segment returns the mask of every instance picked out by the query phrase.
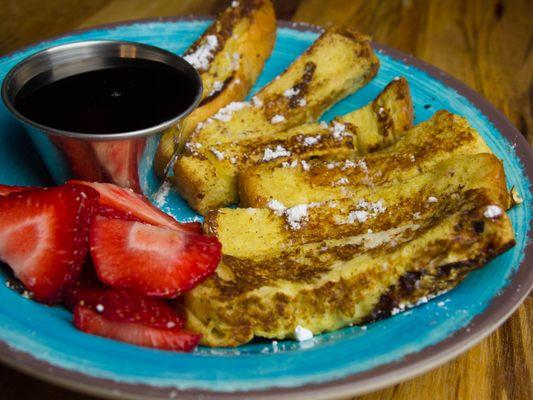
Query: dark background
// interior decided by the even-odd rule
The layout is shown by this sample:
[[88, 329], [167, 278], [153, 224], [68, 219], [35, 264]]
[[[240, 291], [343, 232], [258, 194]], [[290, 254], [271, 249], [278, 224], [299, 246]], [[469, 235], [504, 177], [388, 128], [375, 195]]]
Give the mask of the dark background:
[[[533, 95], [533, 0], [496, 1], [492, 0], [392, 0], [383, 1], [345, 0], [274, 0], [278, 19], [302, 21], [325, 26], [334, 24], [348, 26], [373, 36], [375, 40], [411, 54], [440, 68], [459, 79], [482, 94], [508, 117], [533, 145], [532, 99]], [[531, 295], [526, 301], [503, 326], [479, 344], [455, 360], [423, 376], [360, 398], [369, 400], [388, 399], [422, 400], [429, 399], [530, 399], [533, 392], [533, 351], [531, 334], [533, 302]], [[0, 56], [34, 42], [73, 30], [117, 21], [164, 16], [197, 15], [215, 14], [227, 5], [229, 1], [215, 0], [0, 0]], [[24, 399], [55, 400], [89, 400], [94, 398], [74, 393], [33, 379], [0, 365], [0, 400]]]

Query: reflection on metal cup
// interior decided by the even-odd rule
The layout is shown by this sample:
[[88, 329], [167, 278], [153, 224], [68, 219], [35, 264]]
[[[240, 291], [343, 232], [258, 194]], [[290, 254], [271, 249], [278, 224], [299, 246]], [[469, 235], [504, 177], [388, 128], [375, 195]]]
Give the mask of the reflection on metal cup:
[[[17, 64], [6, 76], [2, 85], [2, 98], [7, 108], [15, 118], [22, 122], [55, 181], [60, 184], [73, 178], [90, 181], [109, 182], [141, 192], [139, 168], [148, 151], [157, 145], [162, 132], [169, 128], [179, 128], [180, 121], [198, 105], [202, 94], [202, 85], [200, 76], [192, 66], [180, 57], [164, 50], [155, 47], [137, 43], [117, 41], [89, 41], [61, 45], [44, 50], [29, 57]], [[186, 76], [193, 84], [194, 97], [184, 110], [177, 110], [175, 115], [153, 126], [133, 131], [104, 133], [69, 131], [47, 126], [30, 118], [15, 107], [15, 98], [27, 82], [37, 77], [45, 84], [78, 74], [117, 66], [126, 59], [136, 59], [154, 61], [170, 66]]]

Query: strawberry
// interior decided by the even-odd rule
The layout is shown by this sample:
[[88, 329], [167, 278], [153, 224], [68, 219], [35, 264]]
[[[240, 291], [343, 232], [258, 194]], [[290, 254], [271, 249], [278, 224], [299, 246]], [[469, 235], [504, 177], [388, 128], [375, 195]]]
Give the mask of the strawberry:
[[99, 305], [102, 305], [106, 290], [102, 285], [94, 285], [82, 283], [77, 283], [66, 289], [64, 296], [64, 304], [68, 309], [73, 310], [78, 305], [86, 306], [96, 311]]
[[84, 186], [64, 185], [52, 188], [32, 189], [17, 193], [13, 193], [0, 199], [0, 259], [8, 264], [16, 276], [33, 295], [36, 300], [48, 303], [54, 303], [60, 301], [65, 289], [77, 279], [87, 252], [87, 242], [91, 218], [98, 201], [98, 193], [92, 189]]
[[97, 216], [93, 222], [90, 235], [90, 251], [98, 275], [101, 281], [113, 287], [128, 289], [147, 296], [173, 298], [197, 285], [214, 271], [221, 257], [221, 245], [216, 238], [212, 237], [158, 227], [137, 222], [114, 219]]
[[87, 257], [78, 278], [75, 283], [71, 285], [65, 290], [63, 302], [67, 308], [73, 311], [76, 305], [81, 304], [96, 310], [97, 305], [102, 303], [104, 295], [109, 288], [100, 283], [90, 257]]
[[102, 315], [107, 319], [118, 322], [125, 322], [138, 323], [162, 329], [177, 329], [182, 327], [185, 323], [185, 318], [162, 299], [152, 298], [146, 297], [126, 290], [118, 289], [110, 289], [106, 293], [101, 302], [103, 308]]
[[130, 211], [125, 212], [105, 205], [100, 205], [98, 208], [97, 214], [101, 216], [111, 219], [120, 219], [133, 221], [144, 222], [137, 217]]
[[137, 172], [139, 154], [137, 154], [139, 149], [138, 141], [128, 140], [120, 141], [96, 141], [91, 143], [94, 152], [99, 163], [107, 175], [108, 180], [122, 187], [130, 188], [137, 192], [141, 192], [139, 181], [138, 170]]
[[31, 189], [35, 188], [34, 187], [22, 186], [16, 186], [4, 185], [0, 184], [0, 196], [6, 196], [12, 193], [15, 193]]
[[74, 311], [74, 324], [78, 329], [91, 334], [121, 341], [140, 346], [149, 347], [166, 350], [183, 351], [191, 351], [196, 347], [202, 335], [182, 330], [174, 329], [162, 329], [144, 325], [139, 323], [113, 321], [87, 307], [77, 305]]
[[202, 228], [200, 223], [180, 223], [173, 218], [156, 207], [144, 196], [127, 189], [108, 183], [89, 182], [73, 180], [67, 183], [87, 185], [98, 191], [100, 195], [100, 204], [130, 216], [124, 219], [131, 219], [135, 217], [144, 222], [154, 225], [171, 229], [181, 230], [198, 233], [202, 233]]

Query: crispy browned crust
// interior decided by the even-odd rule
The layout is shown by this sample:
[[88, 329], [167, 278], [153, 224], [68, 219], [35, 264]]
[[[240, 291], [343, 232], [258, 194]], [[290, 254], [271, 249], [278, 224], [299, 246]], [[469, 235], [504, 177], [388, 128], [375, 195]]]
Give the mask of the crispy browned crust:
[[[302, 325], [316, 333], [334, 330], [346, 325], [362, 323], [389, 315], [395, 307], [403, 308], [425, 297], [430, 297], [451, 289], [470, 271], [483, 265], [492, 258], [514, 245], [514, 236], [510, 222], [505, 213], [493, 218], [486, 217], [487, 206], [494, 205], [495, 198], [484, 188], [468, 190], [433, 204], [431, 212], [407, 224], [399, 225], [390, 219], [377, 231], [346, 237], [342, 241], [328, 240], [294, 247], [280, 252], [247, 259], [225, 255], [215, 275], [186, 295], [185, 304], [189, 319], [189, 328], [203, 333], [203, 343], [212, 346], [236, 346], [247, 342], [255, 336], [280, 339], [292, 337], [296, 325]], [[360, 229], [368, 227], [364, 221]], [[395, 207], [389, 214], [395, 214]]]
[[[243, 0], [238, 2], [238, 7], [229, 7], [219, 15], [215, 21], [193, 45], [184, 54], [192, 54], [208, 35], [215, 35], [219, 41], [215, 58], [231, 57], [227, 42], [238, 42], [237, 48], [232, 50], [241, 54], [239, 66], [228, 76], [221, 77], [223, 85], [222, 89], [212, 92], [212, 85], [207, 85], [206, 76], [216, 76], [217, 72], [210, 70], [199, 71], [204, 82], [204, 95], [199, 107], [184, 120], [179, 145], [186, 140], [199, 122], [203, 121], [215, 113], [221, 108], [233, 101], [239, 101], [245, 98], [262, 70], [265, 62], [272, 50], [276, 35], [276, 21], [274, 11], [270, 0]], [[154, 167], [158, 176], [162, 176], [166, 166], [173, 154], [177, 132], [174, 127], [163, 134], [154, 159]], [[236, 27], [240, 29], [235, 38], [231, 38]]]
[[[241, 206], [264, 207], [270, 199], [277, 199], [290, 208], [298, 204], [355, 196], [359, 191], [378, 185], [384, 185], [407, 179], [454, 155], [467, 154], [490, 153], [490, 150], [480, 135], [463, 118], [445, 111], [439, 111], [431, 119], [416, 126], [407, 132], [394, 144], [381, 150], [356, 159], [354, 165], [349, 166], [345, 163], [333, 163], [328, 160], [308, 160], [309, 167], [305, 169], [300, 165], [289, 169], [278, 163], [263, 164], [251, 167], [240, 173], [238, 181]], [[345, 180], [347, 184], [333, 185], [340, 180]]]
[[[202, 214], [211, 209], [230, 204], [238, 199], [235, 180], [237, 170], [229, 163], [238, 164], [229, 160], [233, 157], [223, 157], [218, 159], [213, 154], [213, 148], [220, 154], [218, 147], [243, 142], [258, 143], [290, 128], [316, 119], [332, 104], [366, 84], [375, 74], [379, 64], [366, 36], [344, 30], [329, 29], [316, 42], [283, 73], [254, 96], [263, 104], [258, 107], [255, 102], [247, 103], [239, 110], [233, 112], [227, 121], [214, 117], [193, 132], [190, 138], [191, 144], [199, 143], [204, 149], [195, 149], [189, 154], [185, 153], [175, 164], [174, 173], [176, 186], [191, 207]], [[282, 115], [283, 119], [280, 123], [272, 122], [273, 118]], [[293, 96], [283, 95], [289, 89], [298, 93]], [[330, 58], [335, 59], [337, 63], [329, 63]]]
[[[427, 199], [434, 195], [441, 202], [452, 205], [451, 199], [467, 189], [485, 189], [494, 203], [506, 208], [510, 205], [510, 197], [507, 190], [503, 165], [497, 157], [491, 154], [477, 154], [452, 157], [436, 165], [427, 172], [406, 180], [399, 185], [373, 187], [369, 190], [363, 190], [351, 197], [323, 202], [308, 208], [306, 219], [297, 230], [292, 229], [285, 215], [280, 215], [268, 208], [223, 208], [209, 212], [205, 217], [204, 227], [209, 234], [216, 235], [224, 245], [224, 254], [243, 258], [256, 257], [260, 254], [267, 254], [308, 243], [363, 234], [369, 229], [378, 232], [383, 230], [388, 226], [399, 226], [410, 222], [415, 214], [419, 218], [426, 218], [441, 206], [434, 203], [428, 203]], [[369, 218], [364, 225], [345, 222], [349, 213], [360, 209], [359, 203], [362, 198], [369, 202], [382, 201], [388, 210], [377, 218]]]
[[362, 155], [379, 150], [392, 144], [409, 129], [413, 126], [414, 112], [410, 90], [407, 80], [403, 77], [399, 77], [391, 81], [380, 94], [368, 105], [358, 112], [350, 113], [341, 117], [335, 118], [335, 121], [356, 127], [355, 140], [358, 155]]
[[[191, 147], [185, 150], [183, 159], [176, 166], [176, 185], [187, 185], [194, 180], [196, 189], [209, 188], [203, 191], [213, 198], [226, 199], [218, 202], [202, 200], [205, 204], [211, 204], [210, 208], [215, 208], [237, 202], [237, 173], [249, 167], [263, 162], [265, 151], [281, 147], [291, 154], [287, 157], [277, 157], [276, 162], [287, 160], [290, 164], [300, 159], [307, 159], [315, 157], [323, 157], [332, 160], [350, 159], [357, 155], [361, 155], [378, 150], [393, 143], [413, 124], [413, 111], [408, 82], [403, 77], [391, 82], [372, 102], [361, 108], [336, 119], [331, 124], [306, 124], [284, 131], [270, 134], [263, 137], [229, 143], [216, 144], [199, 150], [190, 142]], [[341, 135], [335, 133], [335, 124], [342, 124], [344, 130]], [[379, 122], [385, 112], [389, 121], [386, 126]], [[213, 150], [225, 155], [222, 161], [213, 156]], [[190, 176], [194, 171], [201, 171], [209, 177]], [[188, 187], [183, 192], [194, 190]]]

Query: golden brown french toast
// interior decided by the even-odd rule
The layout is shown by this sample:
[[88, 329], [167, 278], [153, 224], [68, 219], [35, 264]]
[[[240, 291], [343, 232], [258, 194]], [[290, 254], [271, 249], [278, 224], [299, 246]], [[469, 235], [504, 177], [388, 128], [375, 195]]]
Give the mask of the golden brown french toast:
[[[354, 229], [342, 237], [307, 243], [276, 252], [269, 252], [249, 258], [225, 255], [213, 276], [184, 296], [184, 305], [187, 313], [189, 329], [202, 333], [204, 344], [212, 346], [237, 346], [252, 340], [255, 336], [280, 339], [294, 337], [295, 328], [299, 325], [309, 329], [315, 334], [386, 317], [397, 311], [453, 288], [471, 270], [481, 266], [514, 244], [514, 236], [509, 219], [490, 190], [484, 188], [470, 189], [466, 186], [447, 196], [440, 194], [440, 201], [429, 203], [430, 210], [425, 211], [426, 199], [420, 199], [417, 193], [403, 194], [412, 202], [407, 214], [403, 202], [382, 205], [387, 208], [378, 217], [354, 222]], [[247, 239], [251, 242], [260, 240], [254, 235]]]
[[242, 0], [231, 2], [230, 6], [222, 12], [197, 41], [183, 55], [200, 73], [204, 90], [200, 105], [183, 122], [180, 133], [174, 128], [164, 133], [159, 144], [154, 161], [154, 167], [157, 174], [162, 177], [166, 167], [172, 157], [176, 146], [180, 146], [199, 123], [216, 113], [219, 109], [232, 102], [244, 99], [262, 70], [265, 61], [271, 53], [276, 38], [276, 20], [271, 0]]
[[372, 49], [369, 37], [349, 29], [337, 28], [329, 28], [281, 74], [258, 92], [250, 102], [235, 104], [219, 111], [216, 116], [193, 132], [191, 139], [204, 144], [226, 143], [263, 137], [269, 134], [285, 130], [291, 127], [315, 120], [334, 103], [364, 86], [376, 73], [379, 67], [379, 62]]
[[[412, 126], [413, 110], [407, 81], [402, 78], [393, 81], [384, 89], [376, 99], [366, 106], [350, 113], [329, 124], [304, 124], [285, 131], [275, 132], [263, 137], [205, 146], [198, 142], [188, 142], [183, 156], [175, 168], [181, 170], [175, 175], [185, 177], [179, 184], [186, 186], [182, 191], [210, 188], [202, 190], [204, 204], [210, 204], [208, 208], [213, 208], [237, 202], [237, 173], [247, 166], [272, 160], [280, 161], [288, 157], [298, 158], [325, 157], [332, 159], [344, 159], [375, 150], [384, 145], [392, 143], [401, 133]], [[193, 171], [203, 170], [204, 175], [190, 185], [189, 179]], [[387, 124], [379, 124], [384, 115], [387, 119]], [[188, 173], [184, 173], [184, 168], [188, 168]]]
[[445, 111], [439, 111], [429, 120], [419, 124], [400, 137], [397, 142], [374, 153], [341, 162], [321, 159], [310, 160], [304, 165], [300, 163], [269, 163], [256, 165], [240, 172], [238, 181], [239, 185], [239, 195], [242, 206], [265, 207], [272, 198], [279, 201], [286, 207], [347, 197], [358, 194], [364, 188], [371, 191], [374, 186], [389, 185], [406, 179], [426, 170], [437, 163], [454, 155], [466, 154], [491, 153], [489, 149], [480, 135], [468, 123], [464, 118]]
[[[492, 154], [482, 154], [454, 156], [437, 164], [426, 172], [415, 176], [399, 184], [386, 186], [378, 186], [372, 190], [364, 186], [350, 197], [307, 205], [305, 216], [300, 219], [296, 230], [292, 211], [276, 200], [270, 201], [267, 208], [223, 208], [211, 211], [206, 215], [204, 226], [207, 233], [218, 237], [224, 245], [223, 254], [240, 258], [255, 258], [287, 250], [292, 247], [307, 243], [339, 238], [364, 233], [362, 228], [380, 231], [382, 223], [401, 225], [413, 220], [424, 218], [430, 215], [438, 202], [447, 202], [451, 196], [456, 196], [464, 189], [486, 189], [493, 198], [493, 202], [507, 209], [511, 204], [509, 194], [506, 189], [504, 168], [500, 160]], [[384, 219], [381, 214], [391, 213], [391, 208], [395, 213]]]
[[[237, 160], [217, 150], [215, 146], [243, 141], [257, 141], [306, 122], [314, 121], [332, 104], [366, 84], [376, 74], [379, 64], [372, 50], [368, 37], [347, 29], [332, 28], [323, 33], [315, 42], [280, 75], [256, 94], [251, 102], [231, 103], [205, 122], [198, 125], [186, 147], [186, 152], [177, 161], [174, 166], [174, 178], [175, 186], [191, 207], [202, 214], [211, 209], [237, 202], [235, 186], [228, 183], [236, 173], [233, 165]], [[215, 165], [215, 160], [224, 161], [222, 169]]]
[[364, 107], [355, 111], [342, 116], [336, 117], [332, 125], [335, 126], [335, 122], [345, 126], [346, 130], [354, 133], [355, 146], [358, 155], [362, 155], [379, 150], [392, 144], [413, 125], [414, 111], [409, 86], [406, 79], [402, 77], [397, 77], [385, 87], [385, 89], [370, 103]]
[[[408, 129], [412, 127], [413, 119], [413, 109], [408, 84], [405, 78], [398, 78], [387, 85], [383, 91], [368, 105], [337, 118], [331, 124], [321, 123], [311, 123], [298, 126], [285, 131], [277, 132], [265, 137], [211, 146], [208, 151], [212, 152], [215, 156], [213, 160], [218, 170], [223, 169], [227, 175], [234, 176], [229, 169], [240, 170], [248, 166], [273, 160], [279, 161], [289, 158], [297, 158], [324, 157], [341, 159], [350, 156], [365, 154], [391, 144]], [[196, 150], [196, 144], [190, 141], [190, 147]], [[384, 118], [388, 119], [386, 125], [379, 122]], [[236, 185], [236, 181], [232, 181], [231, 185]]]

